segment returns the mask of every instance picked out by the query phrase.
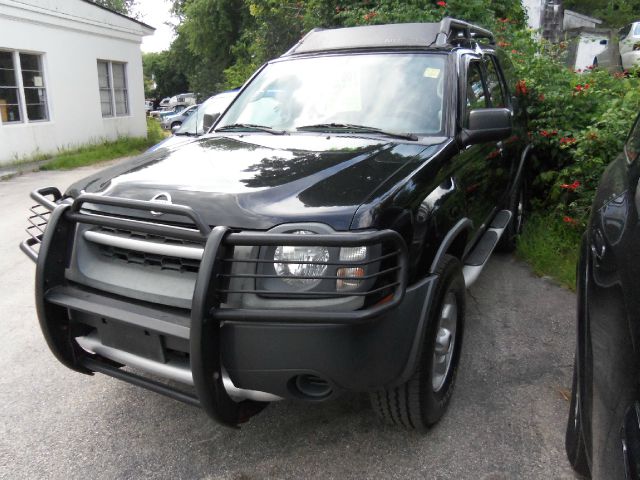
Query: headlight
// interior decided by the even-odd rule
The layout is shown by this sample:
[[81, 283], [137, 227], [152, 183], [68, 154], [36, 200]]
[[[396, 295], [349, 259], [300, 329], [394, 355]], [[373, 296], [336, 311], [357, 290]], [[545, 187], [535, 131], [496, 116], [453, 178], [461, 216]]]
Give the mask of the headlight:
[[[292, 287], [305, 288], [312, 288], [320, 283], [323, 279], [314, 277], [322, 277], [327, 272], [327, 265], [317, 264], [328, 262], [330, 257], [328, 248], [312, 246], [280, 246], [276, 248], [274, 255], [274, 266], [276, 274], [283, 277], [301, 277], [299, 278], [282, 278], [281, 280]], [[290, 233], [303, 235], [315, 233], [307, 230], [298, 230]], [[280, 262], [306, 262], [304, 263], [278, 263]], [[307, 262], [319, 262], [317, 263], [305, 263]]]

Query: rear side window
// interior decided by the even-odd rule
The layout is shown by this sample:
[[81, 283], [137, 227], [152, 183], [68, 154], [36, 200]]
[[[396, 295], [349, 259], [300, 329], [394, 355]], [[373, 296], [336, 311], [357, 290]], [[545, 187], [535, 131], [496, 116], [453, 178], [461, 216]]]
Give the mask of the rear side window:
[[475, 109], [488, 108], [488, 103], [480, 66], [480, 62], [474, 61], [469, 64], [466, 87], [466, 102], [465, 125], [468, 125], [469, 112]]
[[636, 120], [635, 124], [625, 146], [625, 152], [629, 163], [636, 161], [640, 155], [640, 115]]
[[507, 104], [505, 100], [506, 96], [495, 64], [493, 57], [486, 57], [485, 63], [487, 74], [487, 85], [492, 107], [501, 108], [507, 107]]

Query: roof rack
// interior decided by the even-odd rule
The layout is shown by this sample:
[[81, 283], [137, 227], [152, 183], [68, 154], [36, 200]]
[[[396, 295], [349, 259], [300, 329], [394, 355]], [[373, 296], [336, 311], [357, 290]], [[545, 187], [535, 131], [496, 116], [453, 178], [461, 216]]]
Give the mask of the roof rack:
[[440, 29], [435, 43], [440, 46], [448, 44], [452, 44], [464, 41], [477, 41], [480, 39], [487, 39], [489, 44], [495, 44], [495, 39], [493, 34], [488, 30], [464, 21], [459, 20], [449, 17], [445, 17], [440, 23]]
[[490, 31], [463, 21], [447, 17], [438, 23], [409, 23], [374, 25], [328, 29], [317, 28], [310, 31], [296, 44], [281, 56], [286, 56], [318, 52], [357, 49], [383, 48], [388, 49], [413, 47], [422, 49], [427, 48], [467, 45], [473, 48], [473, 44], [483, 41], [492, 45], [495, 44], [494, 36]]

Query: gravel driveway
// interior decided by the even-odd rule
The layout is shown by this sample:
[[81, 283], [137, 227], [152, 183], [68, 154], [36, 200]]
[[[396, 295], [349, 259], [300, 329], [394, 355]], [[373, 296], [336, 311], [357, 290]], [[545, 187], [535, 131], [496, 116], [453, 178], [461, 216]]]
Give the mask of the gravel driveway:
[[127, 478], [206, 479], [318, 478], [537, 479], [574, 478], [565, 456], [563, 445], [574, 344], [575, 294], [534, 276], [526, 264], [508, 255], [495, 255], [469, 294], [465, 343], [456, 390], [446, 418], [424, 436], [382, 425], [374, 416], [365, 396], [349, 394], [331, 403], [314, 405], [289, 402], [274, 404], [237, 431], [211, 423], [201, 411], [101, 375], [89, 377], [67, 370], [54, 360], [39, 331], [33, 301], [34, 266], [17, 248], [25, 226], [29, 191], [39, 186], [54, 185], [61, 187], [95, 170], [87, 168], [69, 172], [31, 173], [0, 183], [0, 230], [4, 239], [0, 247], [0, 370], [0, 477], [8, 479], [123, 479]]

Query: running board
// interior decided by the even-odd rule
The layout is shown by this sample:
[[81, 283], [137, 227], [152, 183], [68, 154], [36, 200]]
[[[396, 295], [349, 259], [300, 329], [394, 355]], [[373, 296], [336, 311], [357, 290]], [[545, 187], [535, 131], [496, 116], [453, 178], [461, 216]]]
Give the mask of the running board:
[[509, 210], [502, 210], [497, 213], [488, 229], [484, 233], [471, 252], [466, 256], [464, 261], [463, 272], [466, 288], [470, 288], [475, 283], [503, 234], [505, 229], [511, 220], [512, 214]]
[[[85, 350], [91, 353], [97, 354], [108, 359], [145, 372], [154, 375], [191, 386], [194, 385], [189, 362], [185, 360], [170, 360], [165, 363], [156, 361], [102, 344], [99, 338], [94, 333], [89, 335], [75, 338], [79, 345]], [[265, 392], [236, 388], [227, 373], [223, 368], [223, 384], [230, 397], [236, 401], [247, 399], [264, 402], [282, 401], [281, 397]]]

